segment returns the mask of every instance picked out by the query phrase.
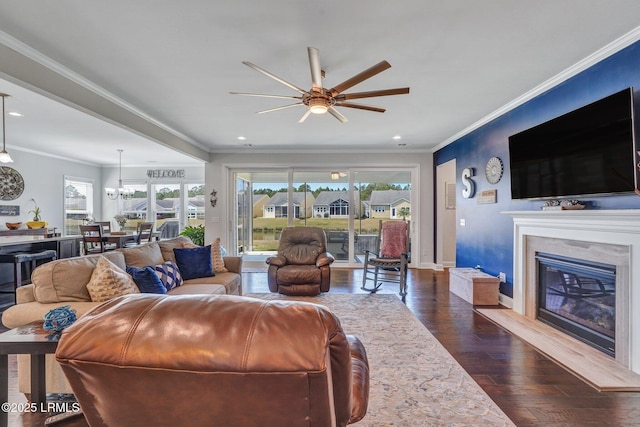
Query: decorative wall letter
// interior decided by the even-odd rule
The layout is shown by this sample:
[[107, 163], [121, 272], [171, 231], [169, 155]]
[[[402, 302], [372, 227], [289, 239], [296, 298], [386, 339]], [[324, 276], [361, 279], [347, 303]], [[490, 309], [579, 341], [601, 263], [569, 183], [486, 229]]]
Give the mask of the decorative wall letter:
[[462, 192], [463, 198], [472, 198], [475, 193], [475, 185], [474, 181], [469, 178], [474, 176], [474, 168], [465, 168], [462, 172], [462, 181], [464, 188]]

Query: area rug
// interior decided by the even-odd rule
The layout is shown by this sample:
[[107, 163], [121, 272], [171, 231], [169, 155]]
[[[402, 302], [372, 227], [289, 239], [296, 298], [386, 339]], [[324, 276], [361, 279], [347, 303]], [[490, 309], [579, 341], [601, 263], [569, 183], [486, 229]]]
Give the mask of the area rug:
[[367, 415], [356, 426], [510, 426], [515, 425], [474, 381], [436, 339], [395, 295], [373, 294], [334, 294], [328, 293], [315, 297], [288, 297], [277, 294], [247, 294], [247, 296], [270, 300], [279, 299], [306, 301], [324, 305], [337, 315], [346, 333], [356, 335], [363, 343], [366, 349], [370, 366], [370, 395]]

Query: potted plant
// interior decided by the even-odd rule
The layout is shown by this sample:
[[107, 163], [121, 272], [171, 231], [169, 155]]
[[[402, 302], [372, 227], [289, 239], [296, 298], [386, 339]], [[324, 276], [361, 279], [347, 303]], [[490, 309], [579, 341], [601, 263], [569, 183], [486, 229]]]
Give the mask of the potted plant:
[[47, 223], [41, 220], [41, 211], [36, 202], [33, 198], [31, 200], [34, 205], [34, 209], [29, 211], [28, 213], [33, 213], [33, 221], [27, 221], [26, 224], [29, 229], [38, 229], [46, 227]]
[[205, 231], [203, 225], [196, 226], [186, 226], [180, 234], [180, 235], [185, 236], [190, 238], [194, 244], [201, 246], [205, 245], [204, 244]]

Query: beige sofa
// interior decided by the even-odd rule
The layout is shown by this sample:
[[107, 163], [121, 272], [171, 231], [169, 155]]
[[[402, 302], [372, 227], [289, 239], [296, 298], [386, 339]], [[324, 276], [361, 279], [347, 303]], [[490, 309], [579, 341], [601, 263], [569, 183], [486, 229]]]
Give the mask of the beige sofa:
[[[92, 302], [86, 286], [90, 279], [98, 259], [103, 256], [124, 270], [127, 265], [141, 267], [160, 264], [168, 260], [175, 261], [173, 248], [183, 248], [196, 247], [188, 238], [181, 236], [173, 239], [149, 243], [135, 247], [121, 249], [103, 254], [61, 259], [41, 265], [32, 273], [32, 284], [19, 287], [16, 294], [17, 304], [5, 310], [2, 316], [2, 323], [8, 328], [13, 328], [34, 322], [42, 321], [45, 314], [54, 308], [70, 305], [79, 317], [101, 302]], [[215, 276], [185, 280], [183, 285], [168, 291], [168, 295], [194, 294], [229, 294], [242, 295], [241, 257], [228, 256], [223, 258], [227, 272], [215, 273]], [[47, 355], [46, 384], [48, 393], [72, 393], [71, 389], [53, 355]], [[19, 380], [19, 392], [30, 393], [30, 383], [29, 356], [18, 356]]]

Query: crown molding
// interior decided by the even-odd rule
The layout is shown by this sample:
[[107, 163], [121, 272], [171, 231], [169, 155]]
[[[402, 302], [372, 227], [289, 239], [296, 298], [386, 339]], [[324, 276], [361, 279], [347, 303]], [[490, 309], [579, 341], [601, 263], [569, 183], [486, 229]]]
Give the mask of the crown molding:
[[549, 90], [583, 71], [640, 40], [640, 26], [629, 32], [588, 56], [582, 60], [515, 99], [464, 129], [455, 134], [433, 147], [432, 153], [463, 137], [468, 134], [521, 105], [531, 100], [537, 96]]
[[152, 117], [133, 105], [84, 77], [15, 38], [4, 32], [0, 31], [0, 43], [25, 57], [50, 70], [68, 80], [88, 90], [110, 102], [120, 107], [171, 134], [205, 151], [209, 152], [209, 148], [186, 135]]

